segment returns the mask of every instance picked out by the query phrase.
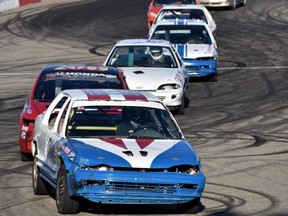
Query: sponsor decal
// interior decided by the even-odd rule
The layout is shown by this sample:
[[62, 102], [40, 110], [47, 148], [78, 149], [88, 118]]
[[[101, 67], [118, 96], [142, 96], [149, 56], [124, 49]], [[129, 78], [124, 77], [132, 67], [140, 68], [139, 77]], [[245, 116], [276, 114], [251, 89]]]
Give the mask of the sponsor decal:
[[61, 66], [54, 69], [55, 70], [78, 70], [93, 71], [108, 71], [108, 68], [107, 67], [103, 67], [89, 66]]

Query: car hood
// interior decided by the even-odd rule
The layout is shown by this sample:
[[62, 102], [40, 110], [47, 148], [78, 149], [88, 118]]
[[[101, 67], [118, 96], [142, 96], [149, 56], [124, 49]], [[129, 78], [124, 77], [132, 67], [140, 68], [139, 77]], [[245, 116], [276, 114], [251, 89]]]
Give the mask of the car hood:
[[159, 87], [160, 86], [164, 84], [175, 84], [175, 83], [181, 86], [184, 84], [184, 77], [182, 71], [177, 68], [162, 68], [140, 67], [121, 67], [122, 71], [123, 70], [126, 77], [126, 81], [130, 90], [147, 90], [156, 91]]
[[[70, 148], [75, 152], [72, 155], [78, 156], [79, 165], [90, 166], [94, 166], [104, 164], [113, 167], [149, 168], [168, 168], [174, 166], [185, 164], [195, 165], [199, 165], [199, 159], [191, 146], [184, 140], [166, 140], [144, 139], [118, 139], [106, 138], [104, 139], [69, 139]], [[70, 154], [71, 156], [71, 152], [66, 152]]]
[[195, 59], [201, 57], [210, 57], [216, 55], [216, 50], [213, 45], [203, 44], [178, 44], [173, 46], [175, 46], [175, 47], [182, 59]]

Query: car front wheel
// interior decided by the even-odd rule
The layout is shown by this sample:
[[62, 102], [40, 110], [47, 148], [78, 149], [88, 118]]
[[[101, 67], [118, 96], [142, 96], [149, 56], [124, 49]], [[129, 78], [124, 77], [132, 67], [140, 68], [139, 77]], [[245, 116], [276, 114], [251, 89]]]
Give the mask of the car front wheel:
[[75, 214], [78, 212], [79, 208], [79, 202], [71, 198], [69, 195], [67, 180], [67, 173], [64, 165], [63, 162], [60, 166], [60, 167], [57, 178], [56, 187], [56, 201], [58, 212], [64, 214]]
[[32, 182], [34, 194], [39, 195], [47, 195], [48, 193], [48, 185], [40, 176], [40, 169], [37, 165], [37, 155], [35, 155], [33, 159], [32, 174]]

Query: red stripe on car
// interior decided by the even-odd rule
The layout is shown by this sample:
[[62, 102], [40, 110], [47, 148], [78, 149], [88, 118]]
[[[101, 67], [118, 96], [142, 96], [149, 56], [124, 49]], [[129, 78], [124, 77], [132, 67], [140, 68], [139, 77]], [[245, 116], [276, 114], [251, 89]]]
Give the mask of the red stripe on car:
[[149, 145], [155, 140], [153, 139], [136, 139], [136, 141], [140, 148], [143, 149]]
[[87, 96], [89, 101], [90, 100], [111, 100], [111, 98], [109, 94], [107, 92], [98, 90], [99, 91], [89, 90], [83, 90], [83, 91]]
[[122, 141], [124, 140], [109, 138], [103, 138], [100, 140], [102, 140], [111, 144], [113, 144], [119, 147], [127, 149], [127, 148], [124, 142]]

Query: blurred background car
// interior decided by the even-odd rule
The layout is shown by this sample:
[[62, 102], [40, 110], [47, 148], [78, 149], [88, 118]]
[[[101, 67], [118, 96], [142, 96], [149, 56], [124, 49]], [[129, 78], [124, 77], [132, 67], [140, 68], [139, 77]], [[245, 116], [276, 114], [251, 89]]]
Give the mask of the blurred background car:
[[199, 0], [201, 4], [207, 7], [228, 7], [232, 9], [236, 9], [239, 6], [245, 6], [247, 4], [247, 0]]
[[149, 92], [156, 96], [175, 114], [184, 114], [184, 109], [188, 107], [189, 103], [187, 94], [188, 90], [189, 78], [186, 72], [185, 66], [179, 55], [170, 42], [165, 40], [135, 39], [119, 40], [111, 50], [103, 64], [106, 66], [113, 66], [121, 68], [126, 78], [127, 83], [130, 90], [137, 90]]
[[154, 27], [158, 21], [164, 20], [168, 20], [185, 19], [190, 20], [188, 19], [195, 20], [203, 20], [208, 26], [215, 38], [217, 27], [216, 22], [209, 11], [205, 6], [201, 5], [198, 5], [188, 4], [186, 5], [167, 5], [165, 6], [160, 10], [151, 27], [148, 35], [150, 35], [153, 30]]
[[218, 57], [217, 44], [215, 39], [212, 33], [206, 23], [202, 20], [196, 20], [178, 19], [176, 20], [164, 20], [157, 22], [153, 28], [150, 39], [158, 39], [169, 40], [174, 46], [184, 62], [188, 74], [190, 78], [204, 78], [210, 81], [217, 81], [218, 73], [217, 74]]
[[198, 0], [151, 0], [150, 4], [149, 5], [147, 13], [148, 21], [148, 28], [149, 30], [151, 26], [158, 13], [162, 8], [164, 5], [177, 4], [200, 4], [200, 1]]
[[31, 143], [35, 119], [41, 113], [45, 111], [52, 101], [61, 91], [66, 89], [99, 88], [128, 89], [124, 74], [120, 69], [113, 67], [98, 66], [77, 64], [59, 64], [57, 65], [53, 65], [45, 66], [39, 74], [35, 81], [31, 91], [27, 98], [20, 116], [19, 129], [19, 143], [22, 161], [27, 161], [31, 160]]

